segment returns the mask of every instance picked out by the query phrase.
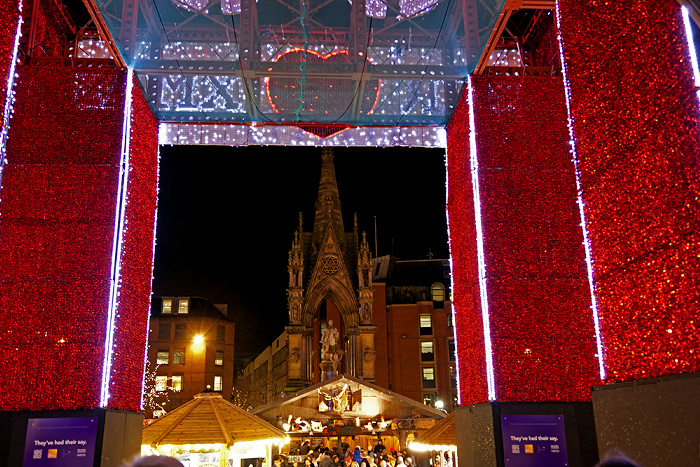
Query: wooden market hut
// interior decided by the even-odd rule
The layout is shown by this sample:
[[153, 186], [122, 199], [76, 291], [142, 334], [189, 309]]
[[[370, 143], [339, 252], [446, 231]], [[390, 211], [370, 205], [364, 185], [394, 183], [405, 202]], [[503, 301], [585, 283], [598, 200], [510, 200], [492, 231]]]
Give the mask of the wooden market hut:
[[308, 439], [313, 444], [321, 443], [334, 450], [344, 443], [353, 447], [358, 445], [364, 450], [373, 447], [375, 440], [381, 438], [387, 448], [404, 449], [410, 439], [422, 433], [444, 418], [445, 413], [427, 405], [363, 380], [347, 375], [339, 375], [268, 404], [253, 408], [251, 412], [284, 430], [292, 441], [284, 453], [294, 454], [295, 447]]
[[218, 465], [224, 467], [229, 465], [229, 459], [233, 460], [233, 465], [240, 465], [240, 459], [256, 459], [253, 465], [257, 467], [271, 465], [272, 450], [274, 445], [282, 445], [288, 437], [285, 433], [260, 418], [225, 400], [216, 392], [206, 391], [197, 395], [191, 400], [144, 428], [142, 439], [142, 453], [147, 454], [155, 453], [164, 454], [180, 459], [186, 466], [195, 467], [202, 465]]
[[456, 466], [457, 448], [457, 440], [455, 424], [455, 414], [452, 412], [439, 422], [409, 443], [409, 449], [413, 451], [422, 452], [431, 452], [431, 457], [435, 458], [434, 466]]

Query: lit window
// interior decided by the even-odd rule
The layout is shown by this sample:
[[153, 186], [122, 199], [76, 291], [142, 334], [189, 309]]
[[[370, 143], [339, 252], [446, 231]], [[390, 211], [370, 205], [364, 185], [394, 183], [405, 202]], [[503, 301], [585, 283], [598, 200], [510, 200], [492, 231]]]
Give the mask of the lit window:
[[448, 340], [448, 357], [450, 361], [455, 361], [456, 359], [456, 355], [455, 342], [453, 339], [449, 339], [451, 340]]
[[452, 388], [456, 388], [457, 386], [457, 381], [456, 368], [452, 366], [450, 366], [450, 372], [451, 386]]
[[454, 324], [453, 313], [448, 311], [446, 316], [447, 318], [447, 326], [451, 328], [452, 326], [453, 328]]
[[419, 319], [420, 335], [433, 335], [432, 324], [432, 315], [419, 315]]
[[221, 342], [225, 342], [225, 335], [226, 337], [225, 326], [223, 325], [217, 325], [217, 340]]
[[178, 304], [178, 314], [187, 314], [189, 311], [189, 299], [179, 299]]
[[222, 376], [214, 376], [214, 383], [213, 390], [219, 392], [223, 391], [222, 390]]
[[422, 367], [422, 376], [423, 388], [427, 388], [432, 389], [436, 388], [435, 376], [433, 367]]
[[175, 327], [174, 339], [177, 340], [186, 338], [186, 323], [182, 323], [180, 324], [176, 324]]
[[176, 365], [184, 365], [185, 361], [185, 350], [183, 349], [173, 350], [173, 364]]
[[222, 351], [216, 351], [215, 356], [215, 365], [218, 366], [222, 366], [224, 363], [224, 352]]
[[162, 300], [162, 313], [165, 314], [171, 314], [172, 312], [172, 301], [174, 301], [170, 298], [165, 298], [163, 299]]
[[431, 394], [423, 394], [423, 402], [425, 405], [434, 406], [434, 404], [437, 399], [437, 394], [433, 393]]
[[443, 285], [439, 283], [435, 283], [434, 285], [433, 283], [431, 290], [432, 296], [432, 300], [435, 301], [444, 301], [445, 299], [445, 289]]
[[172, 376], [172, 389], [175, 391], [182, 391], [182, 376]]
[[156, 376], [156, 383], [155, 387], [156, 391], [166, 391], [167, 389], [167, 376]]
[[434, 361], [434, 350], [432, 341], [420, 341], [421, 353], [421, 361], [427, 362], [430, 361]]
[[169, 351], [167, 350], [159, 350], [157, 353], [157, 364], [161, 365], [165, 365], [169, 364]]
[[159, 340], [170, 340], [170, 331], [171, 327], [169, 322], [164, 324], [159, 324], [158, 339]]

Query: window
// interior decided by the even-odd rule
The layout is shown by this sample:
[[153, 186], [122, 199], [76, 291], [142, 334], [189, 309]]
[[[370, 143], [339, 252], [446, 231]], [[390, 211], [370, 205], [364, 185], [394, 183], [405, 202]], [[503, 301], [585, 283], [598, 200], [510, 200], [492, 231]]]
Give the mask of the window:
[[221, 342], [224, 342], [225, 340], [226, 330], [224, 325], [217, 325], [217, 340]]
[[224, 363], [224, 353], [223, 351], [219, 351], [217, 350], [215, 354], [215, 358], [214, 362], [216, 366], [222, 366]]
[[434, 361], [434, 350], [432, 341], [420, 341], [421, 355], [421, 361], [426, 362]]
[[158, 340], [170, 340], [170, 331], [171, 327], [169, 322], [164, 324], [160, 324], [159, 327], [158, 336]]
[[439, 283], [434, 283], [436, 284], [433, 284], [431, 289], [432, 297], [432, 301], [444, 301], [445, 299], [445, 289], [443, 285]]
[[434, 406], [436, 399], [437, 401], [437, 396], [436, 392], [431, 394], [423, 394], [423, 402], [425, 405]]
[[174, 375], [171, 380], [172, 382], [172, 389], [179, 392], [182, 391], [182, 376], [180, 375], [176, 376]]
[[175, 327], [174, 339], [177, 340], [186, 338], [186, 323], [182, 323], [180, 324], [176, 324]]
[[432, 389], [436, 388], [436, 384], [434, 371], [435, 371], [433, 367], [422, 367], [422, 378], [423, 388]]
[[420, 335], [433, 335], [432, 324], [432, 315], [419, 315], [419, 319]]
[[170, 298], [163, 298], [162, 301], [162, 314], [171, 314], [172, 312], [172, 304], [173, 300]]
[[156, 385], [155, 387], [156, 391], [166, 391], [167, 389], [167, 376], [156, 376]]
[[189, 299], [182, 299], [182, 298], [178, 300], [178, 314], [187, 314], [189, 311]]
[[457, 388], [457, 379], [456, 368], [452, 366], [450, 366], [450, 371], [451, 387], [453, 388]]
[[155, 362], [159, 365], [168, 365], [169, 363], [169, 350], [158, 350], [157, 355], [157, 362]]
[[449, 339], [451, 340], [448, 340], [448, 354], [449, 361], [455, 361], [456, 359], [456, 353], [455, 342], [453, 339]]
[[219, 392], [223, 391], [222, 390], [222, 376], [214, 376], [214, 383], [213, 390]]
[[454, 327], [454, 318], [453, 313], [448, 311], [446, 316], [447, 320], [447, 327], [452, 328], [450, 327]]
[[183, 349], [177, 349], [173, 351], [173, 364], [176, 365], [184, 365], [185, 361], [185, 350]]

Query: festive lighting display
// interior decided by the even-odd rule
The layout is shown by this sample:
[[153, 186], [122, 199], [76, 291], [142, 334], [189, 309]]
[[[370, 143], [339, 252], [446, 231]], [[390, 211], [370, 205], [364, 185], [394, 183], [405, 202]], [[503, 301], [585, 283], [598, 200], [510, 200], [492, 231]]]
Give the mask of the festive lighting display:
[[[472, 77], [473, 118], [467, 105], [454, 115], [448, 127], [448, 210], [450, 225], [450, 248], [455, 273], [453, 299], [455, 318], [461, 404], [483, 402], [496, 396], [499, 401], [587, 400], [590, 396], [590, 387], [596, 383], [596, 351], [581, 230], [577, 207], [574, 168], [568, 146], [567, 116], [562, 80], [549, 78], [489, 77]], [[493, 392], [489, 387], [491, 377], [487, 368], [489, 333], [493, 352]], [[484, 271], [478, 248], [479, 230], [477, 221], [480, 208], [482, 222]], [[485, 294], [488, 299], [488, 321], [482, 320]], [[470, 145], [459, 138], [472, 140]]]
[[158, 171], [158, 122], [150, 110], [141, 90], [134, 80], [131, 103], [129, 169], [129, 181], [126, 194], [125, 223], [121, 248], [122, 252], [121, 270], [118, 294], [118, 304], [113, 342], [114, 357], [111, 364], [112, 374], [109, 387], [110, 398], [106, 407], [125, 410], [140, 410], [146, 357], [145, 350], [147, 339], [155, 241]]
[[[348, 111], [356, 94], [356, 85], [351, 81], [344, 79], [308, 79], [303, 83], [294, 78], [275, 78], [265, 77], [263, 80], [267, 99], [275, 113], [288, 112], [302, 104], [302, 111], [309, 114], [317, 114], [321, 111], [325, 114], [339, 115]], [[282, 54], [278, 54], [273, 61], [300, 64], [304, 61], [308, 64], [321, 63], [336, 63], [349, 64], [348, 50], [336, 50], [326, 55], [310, 50], [292, 49]], [[368, 82], [364, 87], [360, 114], [371, 114], [377, 105], [380, 94], [381, 80], [374, 79]], [[304, 97], [302, 103], [300, 92], [304, 88]], [[329, 99], [333, 104], [328, 104]]]
[[[7, 143], [7, 158], [2, 187], [2, 221], [0, 233], [4, 247], [0, 251], [0, 327], [3, 331], [5, 356], [1, 364], [0, 381], [5, 393], [0, 405], [1, 410], [36, 410], [90, 408], [99, 407], [107, 331], [110, 275], [110, 255], [114, 238], [115, 213], [126, 86], [124, 72], [101, 70], [76, 72], [64, 68], [20, 67], [18, 71], [16, 100]], [[129, 247], [130, 236], [139, 233], [140, 206], [126, 206], [120, 287], [134, 280], [135, 271], [144, 272], [146, 291], [130, 290], [127, 295], [142, 293], [143, 310], [124, 308], [126, 297], [120, 296], [115, 315], [112, 373], [109, 407], [139, 411], [142, 379], [146, 323], [150, 290], [150, 263], [134, 255], [129, 248], [142, 249], [152, 258], [153, 212], [147, 215], [147, 242]], [[155, 187], [131, 173], [128, 198], [139, 189], [152, 192], [153, 208], [155, 204]], [[150, 140], [157, 143], [154, 126]], [[143, 143], [134, 142], [132, 153]], [[125, 372], [123, 367], [133, 367], [133, 373]], [[140, 314], [141, 322], [130, 313]]]
[[193, 124], [161, 123], [160, 144], [167, 145], [217, 145], [238, 146], [261, 145], [312, 146], [376, 146], [447, 147], [443, 128], [426, 127], [353, 127], [326, 138], [319, 137], [293, 126], [277, 125], [264, 125]]
[[[697, 342], [700, 295], [700, 232], [697, 227], [700, 216], [700, 169], [697, 155], [700, 151], [698, 102], [680, 5], [672, 0], [641, 0], [631, 9], [614, 2], [592, 4], [570, 0], [560, 0], [557, 5], [567, 83], [570, 91], [570, 113], [592, 254], [593, 273], [598, 301], [607, 382], [622, 381], [700, 370]], [[635, 47], [623, 48], [615, 46], [630, 37], [635, 37]], [[612, 59], [618, 66], [609, 68]]]
[[[9, 25], [0, 32], [0, 57], [5, 58], [4, 62], [0, 62], [0, 96], [4, 96], [4, 105], [1, 123], [0, 134], [0, 181], [6, 154], [6, 143], [9, 121], [12, 107], [13, 93], [13, 85], [15, 77], [15, 70], [21, 33], [22, 19], [22, 0], [5, 2], [0, 8], [0, 19], [2, 19], [2, 24]], [[14, 38], [10, 35], [14, 32]]]

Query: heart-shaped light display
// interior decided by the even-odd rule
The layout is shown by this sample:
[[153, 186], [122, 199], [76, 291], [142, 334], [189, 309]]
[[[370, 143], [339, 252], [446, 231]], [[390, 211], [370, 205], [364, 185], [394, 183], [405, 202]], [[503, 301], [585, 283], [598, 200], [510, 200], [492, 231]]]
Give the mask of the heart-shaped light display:
[[[356, 82], [348, 79], [320, 78], [290, 78], [270, 77], [265, 79], [265, 92], [275, 113], [298, 113], [306, 115], [316, 115], [320, 117], [346, 114], [352, 110], [352, 104], [355, 99], [361, 99], [360, 115], [370, 115], [377, 105], [382, 81], [378, 79], [367, 80], [363, 89], [358, 90]], [[313, 51], [306, 51], [306, 64], [318, 63], [350, 64], [347, 50], [323, 55]], [[278, 56], [274, 61], [301, 65], [304, 59], [304, 50], [298, 49], [293, 49]], [[303, 107], [299, 109], [303, 99]]]

